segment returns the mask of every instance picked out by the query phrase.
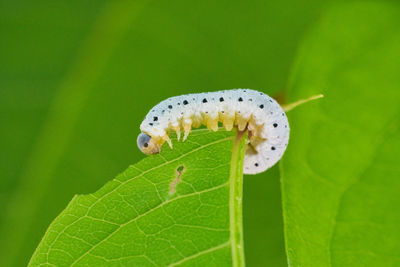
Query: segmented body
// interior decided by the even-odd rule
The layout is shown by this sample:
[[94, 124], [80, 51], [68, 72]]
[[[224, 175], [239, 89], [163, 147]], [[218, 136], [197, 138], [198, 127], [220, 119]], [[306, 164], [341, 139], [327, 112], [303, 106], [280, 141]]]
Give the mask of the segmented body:
[[157, 105], [147, 114], [140, 127], [141, 131], [151, 137], [153, 144], [152, 150], [144, 153], [157, 153], [164, 142], [168, 142], [172, 148], [172, 144], [168, 136], [170, 131], [177, 131], [178, 138], [183, 130], [185, 140], [193, 127], [205, 126], [214, 131], [218, 131], [218, 122], [222, 124], [229, 132], [235, 125], [240, 131], [249, 130], [249, 142], [244, 161], [244, 173], [251, 174], [262, 172], [275, 164], [282, 156], [287, 147], [289, 136], [289, 124], [284, 111], [276, 101], [264, 93], [249, 89], [235, 89], [206, 93], [190, 94], [168, 98]]

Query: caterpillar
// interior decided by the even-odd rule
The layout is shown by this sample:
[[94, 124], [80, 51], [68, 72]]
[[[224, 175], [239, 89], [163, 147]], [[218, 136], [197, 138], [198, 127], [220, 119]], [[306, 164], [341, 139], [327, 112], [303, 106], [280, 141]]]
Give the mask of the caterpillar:
[[214, 131], [218, 131], [218, 123], [222, 123], [223, 127], [229, 131], [235, 126], [240, 131], [248, 130], [249, 141], [244, 160], [243, 173], [248, 174], [256, 174], [264, 171], [273, 166], [283, 156], [288, 143], [290, 130], [288, 120], [283, 109], [275, 100], [264, 93], [249, 89], [233, 89], [213, 92], [183, 95], [169, 98], [156, 105], [146, 116], [140, 126], [141, 132], [137, 139], [137, 144], [140, 150], [147, 155], [159, 153], [162, 145], [167, 142], [172, 149], [172, 143], [168, 135], [170, 131], [175, 131], [179, 141], [182, 129], [184, 133], [183, 142], [187, 139], [192, 127], [196, 128], [203, 125]]

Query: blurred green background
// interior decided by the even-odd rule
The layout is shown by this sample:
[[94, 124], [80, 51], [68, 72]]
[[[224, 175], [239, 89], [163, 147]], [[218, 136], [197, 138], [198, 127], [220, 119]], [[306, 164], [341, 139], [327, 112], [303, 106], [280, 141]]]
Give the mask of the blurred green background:
[[[0, 266], [25, 266], [49, 224], [65, 207], [74, 195], [93, 192], [126, 168], [144, 157], [135, 145], [141, 121], [151, 107], [167, 97], [182, 94], [234, 88], [253, 88], [274, 96], [284, 91], [298, 46], [307, 30], [318, 21], [329, 1], [284, 0], [260, 1], [49, 1], [0, 1], [0, 176]], [[284, 250], [278, 168], [256, 176], [245, 176], [244, 195], [245, 254], [248, 266], [287, 266]]]

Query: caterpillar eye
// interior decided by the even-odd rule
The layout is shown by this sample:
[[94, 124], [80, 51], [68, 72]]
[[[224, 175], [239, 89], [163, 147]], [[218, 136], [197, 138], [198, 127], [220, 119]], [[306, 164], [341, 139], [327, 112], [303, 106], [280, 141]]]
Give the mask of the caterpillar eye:
[[149, 142], [151, 138], [150, 136], [144, 133], [140, 133], [138, 136], [137, 141], [138, 148], [144, 153], [143, 148], [147, 148], [149, 146]]

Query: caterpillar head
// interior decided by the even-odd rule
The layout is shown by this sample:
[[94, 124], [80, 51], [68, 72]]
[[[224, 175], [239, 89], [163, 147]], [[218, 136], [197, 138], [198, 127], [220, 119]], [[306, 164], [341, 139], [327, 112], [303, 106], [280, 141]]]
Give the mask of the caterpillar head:
[[158, 143], [159, 142], [153, 142], [155, 141], [152, 137], [147, 134], [142, 132], [138, 135], [137, 142], [138, 147], [144, 154], [148, 155], [155, 154], [160, 152], [160, 147]]

